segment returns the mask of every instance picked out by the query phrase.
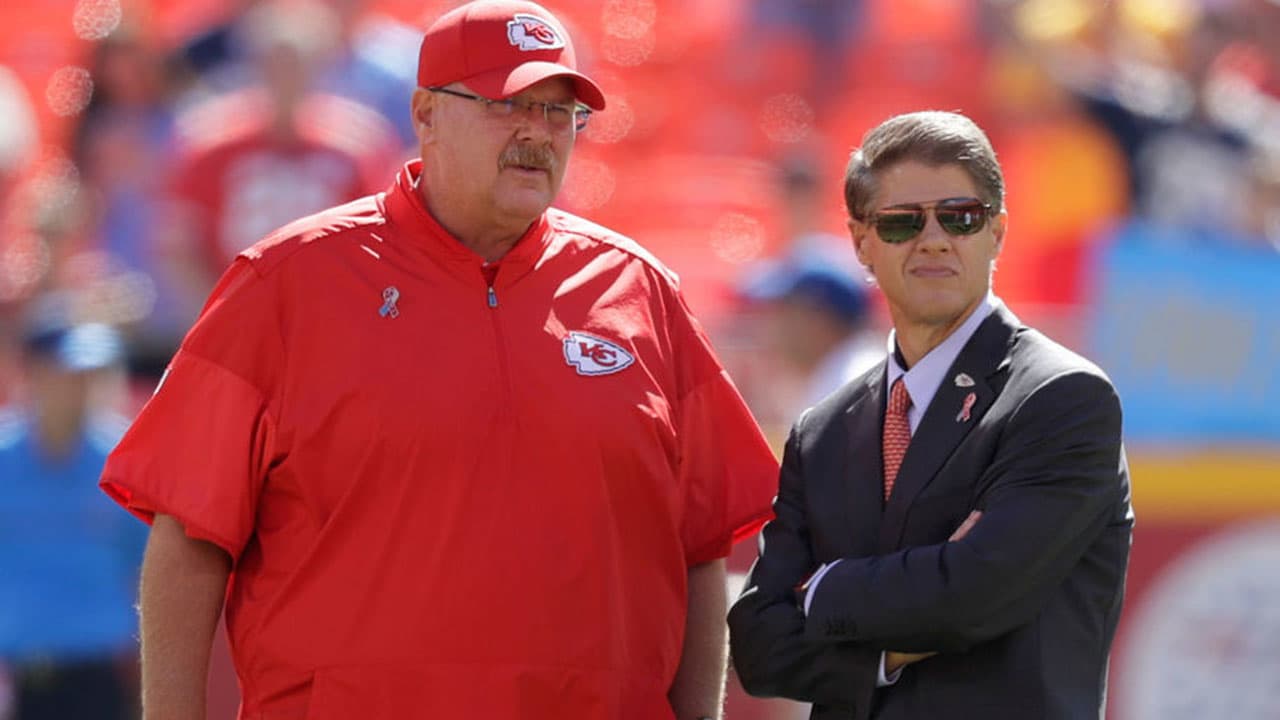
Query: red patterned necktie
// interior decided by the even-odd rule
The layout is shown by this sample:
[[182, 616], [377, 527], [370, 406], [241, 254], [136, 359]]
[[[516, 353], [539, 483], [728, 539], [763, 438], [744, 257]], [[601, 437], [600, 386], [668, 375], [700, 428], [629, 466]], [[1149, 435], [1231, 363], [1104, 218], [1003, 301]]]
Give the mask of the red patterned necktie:
[[882, 439], [882, 452], [884, 464], [884, 497], [886, 502], [890, 496], [900, 467], [911, 438], [908, 411], [911, 406], [911, 399], [902, 377], [899, 377], [892, 387], [886, 410]]

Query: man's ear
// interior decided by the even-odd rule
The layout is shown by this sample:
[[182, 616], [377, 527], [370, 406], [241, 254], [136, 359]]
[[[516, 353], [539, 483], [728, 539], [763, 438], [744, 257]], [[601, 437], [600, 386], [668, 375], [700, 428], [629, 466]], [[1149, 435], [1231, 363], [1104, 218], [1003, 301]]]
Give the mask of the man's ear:
[[871, 272], [872, 269], [870, 260], [865, 251], [865, 244], [868, 240], [869, 236], [869, 227], [864, 223], [854, 218], [850, 218], [847, 222], [848, 227], [858, 261]]
[[433, 127], [436, 95], [425, 88], [417, 88], [412, 95], [410, 109], [414, 127], [420, 142], [426, 142]]
[[995, 249], [997, 256], [1003, 246], [1003, 241], [1008, 229], [1008, 211], [1002, 211], [991, 218], [991, 229], [995, 242]]

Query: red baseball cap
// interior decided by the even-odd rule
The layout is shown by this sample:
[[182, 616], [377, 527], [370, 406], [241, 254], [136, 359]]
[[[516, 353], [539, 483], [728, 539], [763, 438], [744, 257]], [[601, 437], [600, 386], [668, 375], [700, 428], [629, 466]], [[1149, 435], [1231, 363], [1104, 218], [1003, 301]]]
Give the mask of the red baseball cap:
[[482, 96], [494, 99], [509, 97], [545, 79], [556, 77], [572, 78], [577, 100], [598, 111], [605, 108], [603, 92], [592, 80], [577, 71], [572, 43], [562, 24], [546, 9], [534, 3], [515, 0], [478, 0], [461, 6], [443, 15], [426, 30], [419, 54], [418, 83], [420, 87], [437, 87], [460, 81]]

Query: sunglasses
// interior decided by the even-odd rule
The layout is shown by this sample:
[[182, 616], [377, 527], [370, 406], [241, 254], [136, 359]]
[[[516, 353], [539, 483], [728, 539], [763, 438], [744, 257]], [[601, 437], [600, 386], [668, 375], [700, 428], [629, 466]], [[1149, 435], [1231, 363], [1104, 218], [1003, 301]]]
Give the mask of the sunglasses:
[[919, 204], [906, 204], [884, 209], [871, 214], [870, 219], [882, 241], [891, 244], [901, 244], [918, 236], [926, 226], [928, 209], [932, 208], [934, 216], [944, 231], [953, 236], [962, 236], [976, 233], [984, 228], [993, 206], [971, 197], [941, 199], [931, 206]]

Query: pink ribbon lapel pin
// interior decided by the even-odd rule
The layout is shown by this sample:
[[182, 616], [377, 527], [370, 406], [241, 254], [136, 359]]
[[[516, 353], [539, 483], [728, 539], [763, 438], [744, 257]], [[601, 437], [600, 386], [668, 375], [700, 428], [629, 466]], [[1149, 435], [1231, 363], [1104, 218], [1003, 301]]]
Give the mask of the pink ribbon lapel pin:
[[956, 422], [968, 422], [971, 418], [971, 411], [977, 400], [977, 396], [975, 392], [969, 392], [964, 398], [962, 407], [956, 418]]

